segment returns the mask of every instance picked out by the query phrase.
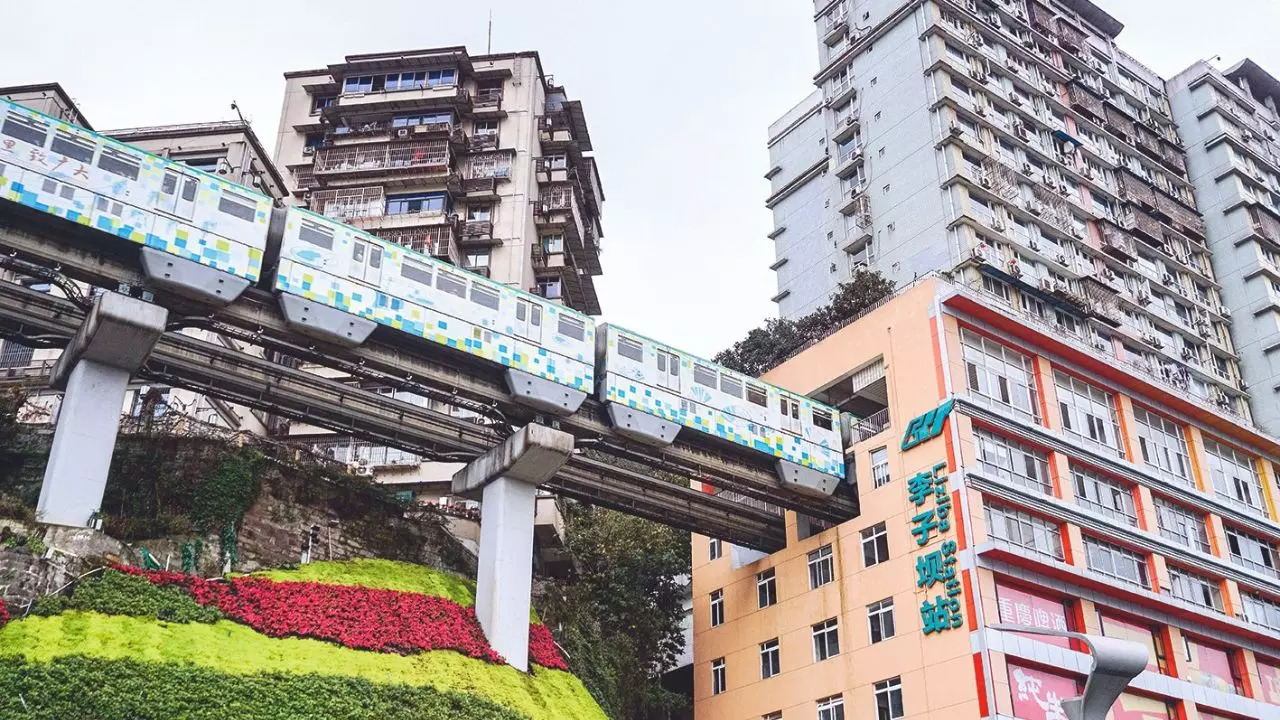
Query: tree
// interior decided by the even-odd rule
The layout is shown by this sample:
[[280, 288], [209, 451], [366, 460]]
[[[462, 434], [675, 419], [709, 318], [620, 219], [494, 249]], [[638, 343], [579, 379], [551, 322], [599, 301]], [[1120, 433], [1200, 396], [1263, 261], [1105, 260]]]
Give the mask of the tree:
[[795, 321], [784, 319], [768, 319], [763, 326], [750, 330], [746, 337], [713, 357], [714, 362], [747, 375], [758, 376], [778, 365], [808, 343], [815, 342], [829, 335], [893, 292], [894, 284], [877, 272], [860, 267], [849, 281], [841, 283], [828, 304]]

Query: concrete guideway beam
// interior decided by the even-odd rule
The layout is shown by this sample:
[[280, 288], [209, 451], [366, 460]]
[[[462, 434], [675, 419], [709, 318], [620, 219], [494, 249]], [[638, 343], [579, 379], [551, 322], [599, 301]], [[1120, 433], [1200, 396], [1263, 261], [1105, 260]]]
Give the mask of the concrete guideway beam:
[[571, 434], [530, 423], [453, 475], [452, 492], [469, 497], [481, 492], [481, 532], [477, 575], [476, 614], [491, 646], [513, 666], [523, 671], [528, 671], [529, 625], [536, 487], [554, 476], [573, 454], [575, 440]]
[[90, 312], [54, 366], [50, 385], [64, 391], [37, 509], [37, 517], [43, 523], [79, 527], [89, 526], [95, 512], [100, 509], [119, 424], [119, 417], [130, 375], [141, 366], [165, 330], [168, 313], [164, 308], [116, 293], [104, 293], [95, 298]]

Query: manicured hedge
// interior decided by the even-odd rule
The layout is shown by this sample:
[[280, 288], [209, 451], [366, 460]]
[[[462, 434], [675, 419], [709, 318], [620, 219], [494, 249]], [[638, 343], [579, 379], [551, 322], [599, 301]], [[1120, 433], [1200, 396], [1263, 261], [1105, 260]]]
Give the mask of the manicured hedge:
[[270, 570], [254, 573], [253, 576], [288, 582], [313, 582], [417, 593], [447, 598], [464, 607], [474, 606], [474, 584], [471, 580], [426, 566], [381, 559], [357, 559], [346, 561], [313, 562], [291, 569]]
[[195, 622], [212, 623], [223, 618], [222, 613], [215, 608], [202, 606], [189, 595], [178, 589], [158, 586], [141, 577], [128, 574], [108, 568], [100, 576], [83, 580], [77, 584], [71, 597], [59, 596], [46, 596], [38, 599], [31, 611], [35, 615], [55, 615], [67, 609], [89, 610], [108, 614], [140, 616], [175, 622]]
[[262, 673], [231, 675], [204, 668], [125, 660], [106, 660], [71, 655], [45, 663], [29, 663], [16, 658], [0, 658], [0, 716], [8, 720], [45, 720], [51, 718], [83, 720], [228, 720], [492, 720], [525, 720], [528, 716], [476, 695], [398, 684], [376, 684], [364, 679], [329, 675]]

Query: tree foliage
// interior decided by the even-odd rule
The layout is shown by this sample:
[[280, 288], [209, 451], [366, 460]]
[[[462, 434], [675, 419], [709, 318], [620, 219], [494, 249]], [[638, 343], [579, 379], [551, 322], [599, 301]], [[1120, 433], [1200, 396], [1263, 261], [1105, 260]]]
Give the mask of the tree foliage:
[[891, 293], [894, 288], [893, 282], [885, 278], [877, 271], [859, 269], [848, 282], [841, 283], [829, 303], [796, 320], [774, 318], [766, 320], [765, 324], [750, 331], [746, 337], [713, 357], [714, 361], [726, 367], [751, 376], [758, 376], [779, 364], [808, 343], [822, 339], [841, 327], [847, 322]]
[[549, 593], [542, 614], [568, 655], [570, 668], [612, 718], [634, 720], [666, 717], [666, 712], [684, 705], [684, 698], [660, 687], [659, 675], [672, 666], [683, 649], [683, 586], [680, 577], [690, 573], [690, 534], [651, 521], [603, 508], [570, 505], [566, 506], [567, 545], [577, 565], [577, 578], [556, 584]]

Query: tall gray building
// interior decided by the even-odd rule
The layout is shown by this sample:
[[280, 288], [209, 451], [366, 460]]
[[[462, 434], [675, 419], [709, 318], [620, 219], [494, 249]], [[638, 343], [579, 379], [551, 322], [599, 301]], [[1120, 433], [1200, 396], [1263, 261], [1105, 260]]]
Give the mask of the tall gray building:
[[1247, 59], [1222, 72], [1201, 61], [1169, 80], [1167, 87], [1177, 127], [1187, 149], [1189, 172], [1206, 225], [1206, 233], [1223, 299], [1233, 318], [1232, 334], [1238, 348], [1242, 375], [1251, 394], [1254, 420], [1273, 434], [1280, 434], [1280, 113], [1280, 81]]
[[1249, 422], [1249, 411], [1224, 306], [1162, 78], [1116, 46], [1123, 25], [1089, 0], [817, 0], [814, 14], [820, 61], [815, 92], [770, 128], [771, 187], [779, 310], [783, 317], [798, 317], [823, 304], [857, 266], [870, 266], [901, 285], [929, 272], [947, 272], [1033, 324], [1049, 327], [1065, 342], [1128, 368], [1237, 422]]

